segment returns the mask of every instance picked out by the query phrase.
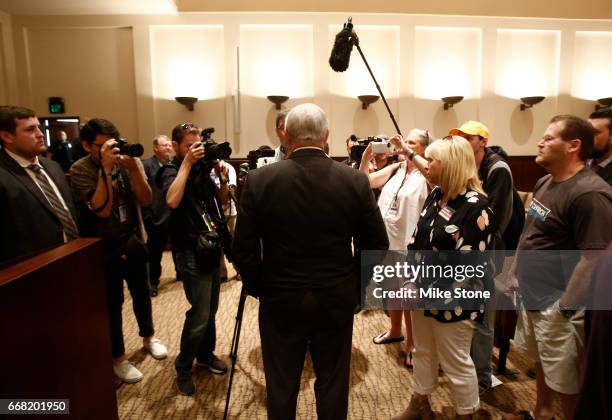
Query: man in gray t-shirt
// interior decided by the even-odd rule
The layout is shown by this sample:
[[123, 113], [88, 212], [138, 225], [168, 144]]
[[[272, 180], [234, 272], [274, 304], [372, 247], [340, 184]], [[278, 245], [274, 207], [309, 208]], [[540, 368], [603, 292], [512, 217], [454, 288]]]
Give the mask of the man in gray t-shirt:
[[[576, 310], [584, 305], [596, 256], [588, 251], [605, 249], [612, 239], [612, 226], [609, 222], [612, 211], [612, 188], [585, 165], [593, 147], [594, 130], [587, 121], [568, 115], [553, 117], [538, 145], [537, 163], [550, 173], [538, 181], [535, 187], [533, 201], [528, 211], [526, 223], [518, 248], [516, 266], [510, 271], [516, 275], [527, 311], [520, 310], [515, 345], [535, 362], [538, 387], [535, 418], [552, 418], [554, 395], [560, 394], [565, 418], [572, 418], [575, 400], [580, 384], [579, 369], [583, 338], [582, 319]], [[557, 251], [574, 250], [575, 258], [571, 259]]]

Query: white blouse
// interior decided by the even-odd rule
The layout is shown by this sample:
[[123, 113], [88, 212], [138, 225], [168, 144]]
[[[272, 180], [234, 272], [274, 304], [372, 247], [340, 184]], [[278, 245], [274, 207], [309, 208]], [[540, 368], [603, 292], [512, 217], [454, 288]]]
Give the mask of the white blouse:
[[389, 250], [396, 250], [405, 251], [419, 219], [421, 211], [428, 194], [427, 181], [418, 169], [414, 168], [407, 173], [407, 164], [404, 162], [390, 179], [385, 184], [378, 199], [378, 203], [386, 228], [390, 244]]

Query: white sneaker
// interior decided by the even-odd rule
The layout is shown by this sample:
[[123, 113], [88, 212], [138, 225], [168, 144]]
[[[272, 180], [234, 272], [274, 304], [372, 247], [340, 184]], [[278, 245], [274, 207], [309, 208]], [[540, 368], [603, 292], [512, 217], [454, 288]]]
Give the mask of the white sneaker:
[[143, 379], [143, 374], [130, 362], [126, 360], [122, 362], [118, 365], [113, 364], [113, 370], [116, 376], [120, 378], [123, 382], [128, 383], [134, 383], [138, 382]]
[[154, 339], [150, 340], [143, 339], [143, 345], [146, 350], [152, 355], [152, 357], [158, 360], [165, 359], [167, 356], [167, 349], [165, 345], [157, 338], [152, 338]]

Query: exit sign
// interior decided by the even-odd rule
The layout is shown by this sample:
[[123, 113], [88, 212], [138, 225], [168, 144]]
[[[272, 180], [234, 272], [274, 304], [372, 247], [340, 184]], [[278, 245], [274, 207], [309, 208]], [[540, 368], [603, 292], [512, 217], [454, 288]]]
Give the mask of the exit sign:
[[48, 100], [49, 108], [49, 112], [52, 114], [64, 113], [65, 111], [63, 98], [59, 97], [49, 97]]

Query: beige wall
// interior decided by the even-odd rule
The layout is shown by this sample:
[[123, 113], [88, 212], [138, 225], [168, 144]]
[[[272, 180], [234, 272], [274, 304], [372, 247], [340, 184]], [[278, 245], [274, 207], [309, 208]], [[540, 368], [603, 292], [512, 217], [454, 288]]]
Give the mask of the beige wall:
[[13, 39], [11, 18], [7, 13], [0, 12], [0, 103], [9, 103], [18, 99], [16, 95], [17, 90], [15, 84], [15, 61], [13, 45]]
[[[68, 115], [99, 116], [114, 120], [128, 140], [140, 140], [151, 153], [150, 141], [156, 133], [169, 133], [173, 125], [191, 120], [204, 127], [216, 127], [215, 139], [229, 139], [237, 157], [262, 144], [278, 145], [273, 129], [274, 109], [265, 94], [285, 94], [291, 97], [286, 107], [310, 100], [322, 106], [330, 118], [332, 155], [344, 155], [344, 139], [353, 132], [361, 137], [394, 130], [381, 100], [363, 111], [355, 95], [372, 92], [373, 85], [356, 50], [352, 54], [349, 72], [333, 74], [327, 62], [335, 34], [347, 13], [261, 13], [186, 13], [158, 16], [8, 16], [0, 14], [2, 42], [0, 98], [34, 108], [41, 115], [47, 115], [47, 96], [64, 96]], [[513, 155], [535, 155], [535, 144], [551, 116], [565, 111], [587, 116], [593, 109], [596, 97], [612, 96], [612, 85], [600, 82], [601, 90], [579, 87], [578, 74], [593, 80], [612, 80], [612, 67], [603, 59], [604, 67], [588, 74], [584, 68], [596, 68], [600, 62], [584, 63], [601, 51], [612, 51], [612, 20], [583, 20], [353, 13], [353, 18], [362, 46], [404, 134], [413, 126], [426, 128], [439, 136], [468, 119], [479, 119], [490, 127], [492, 144], [501, 144]], [[525, 86], [530, 73], [546, 81], [546, 100], [530, 110], [520, 112], [518, 99], [498, 94], [500, 79], [510, 86]], [[190, 92], [201, 99], [191, 113], [171, 98]], [[461, 94], [467, 99], [445, 112], [437, 96]], [[532, 57], [511, 73], [506, 68], [521, 61], [521, 45]], [[602, 31], [592, 36], [576, 36], [577, 31]], [[538, 65], [527, 71], [519, 71], [537, 60]], [[537, 31], [514, 33], [508, 29]]]

